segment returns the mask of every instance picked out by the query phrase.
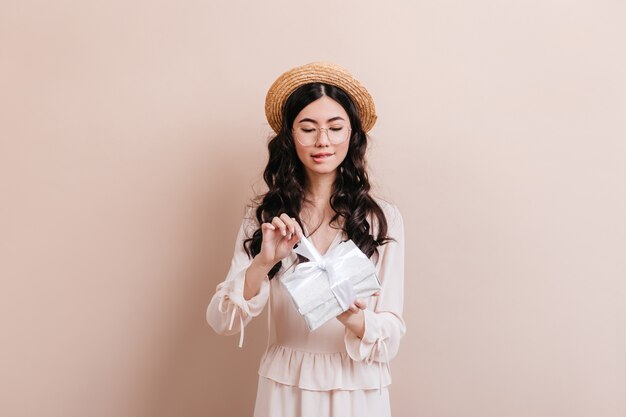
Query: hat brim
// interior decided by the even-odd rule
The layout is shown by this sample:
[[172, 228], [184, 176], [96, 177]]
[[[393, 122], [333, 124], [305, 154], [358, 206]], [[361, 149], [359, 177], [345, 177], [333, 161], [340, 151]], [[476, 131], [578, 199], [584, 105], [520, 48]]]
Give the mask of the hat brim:
[[294, 68], [284, 73], [272, 84], [266, 96], [265, 109], [266, 117], [272, 129], [277, 133], [281, 130], [283, 109], [285, 103], [289, 96], [300, 86], [311, 83], [324, 83], [338, 87], [345, 91], [353, 101], [359, 114], [363, 130], [367, 132], [374, 126], [377, 117], [373, 100], [368, 91], [345, 69], [335, 64], [324, 62], [316, 62]]

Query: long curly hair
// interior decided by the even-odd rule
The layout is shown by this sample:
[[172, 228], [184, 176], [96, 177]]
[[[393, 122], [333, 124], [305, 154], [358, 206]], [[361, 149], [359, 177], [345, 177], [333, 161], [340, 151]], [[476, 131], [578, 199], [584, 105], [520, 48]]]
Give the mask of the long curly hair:
[[[323, 96], [328, 96], [340, 104], [348, 114], [352, 130], [347, 155], [339, 167], [330, 199], [330, 204], [335, 213], [330, 221], [332, 227], [339, 228], [339, 219], [343, 218], [342, 230], [369, 258], [377, 251], [377, 247], [393, 240], [387, 236], [387, 223], [383, 210], [369, 193], [371, 187], [368, 179], [365, 156], [368, 138], [362, 127], [356, 107], [350, 97], [340, 88], [324, 83], [309, 83], [301, 86], [291, 94], [284, 106], [281, 130], [268, 143], [269, 159], [263, 175], [269, 191], [255, 199], [255, 215], [259, 225], [265, 222], [270, 222], [274, 217], [284, 213], [293, 218], [302, 226], [300, 214], [304, 202], [308, 201], [305, 192], [306, 177], [303, 165], [296, 152], [292, 131], [292, 126], [297, 115], [309, 104]], [[251, 259], [261, 251], [262, 233], [260, 226], [249, 239], [244, 240], [244, 249]], [[372, 236], [367, 218], [371, 215], [376, 220], [378, 227], [376, 236]], [[268, 273], [271, 280], [280, 268], [282, 262], [278, 262]]]

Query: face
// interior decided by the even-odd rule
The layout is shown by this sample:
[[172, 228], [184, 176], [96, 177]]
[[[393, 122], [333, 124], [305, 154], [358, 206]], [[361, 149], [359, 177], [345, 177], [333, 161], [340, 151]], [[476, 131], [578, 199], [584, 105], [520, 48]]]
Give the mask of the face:
[[[344, 109], [339, 103], [327, 96], [323, 96], [305, 107], [296, 117], [293, 126], [294, 142], [297, 154], [304, 166], [308, 177], [313, 176], [335, 175], [337, 169], [347, 155], [349, 145], [350, 125], [349, 117]], [[334, 144], [329, 138], [346, 137], [342, 143]], [[311, 144], [301, 138], [306, 138], [310, 140]], [[297, 138], [308, 144], [303, 145]]]

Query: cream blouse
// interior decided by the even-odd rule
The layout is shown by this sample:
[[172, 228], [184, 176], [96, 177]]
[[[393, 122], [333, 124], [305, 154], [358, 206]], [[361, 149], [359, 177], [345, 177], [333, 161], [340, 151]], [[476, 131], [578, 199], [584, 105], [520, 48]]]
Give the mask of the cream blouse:
[[[225, 280], [219, 284], [206, 312], [207, 321], [218, 334], [228, 335], [240, 332], [240, 348], [243, 344], [244, 327], [269, 304], [268, 317], [273, 324], [273, 336], [261, 360], [259, 375], [283, 384], [310, 390], [324, 391], [339, 389], [345, 390], [376, 389], [391, 384], [391, 376], [388, 363], [398, 352], [400, 341], [406, 330], [403, 318], [404, 250], [404, 234], [402, 217], [396, 206], [380, 199], [376, 199], [385, 214], [388, 225], [388, 236], [395, 239], [380, 247], [371, 259], [375, 263], [377, 275], [381, 283], [380, 295], [366, 299], [364, 336], [361, 340], [336, 319], [332, 319], [314, 331], [309, 331], [305, 322], [296, 309], [280, 281], [282, 274], [296, 263], [297, 255], [293, 252], [283, 260], [281, 268], [271, 281], [266, 275], [258, 295], [246, 301], [243, 296], [245, 273], [252, 261], [245, 252], [242, 245], [244, 239], [252, 234], [259, 226], [251, 211], [245, 217], [238, 232], [230, 270]], [[329, 250], [348, 237], [342, 232], [337, 234]], [[371, 230], [377, 233], [375, 222], [370, 219]]]

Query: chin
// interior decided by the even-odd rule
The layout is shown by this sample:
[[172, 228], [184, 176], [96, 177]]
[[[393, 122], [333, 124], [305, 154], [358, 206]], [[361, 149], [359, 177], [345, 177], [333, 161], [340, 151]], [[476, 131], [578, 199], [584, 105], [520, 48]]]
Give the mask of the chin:
[[315, 166], [317, 167], [307, 167], [307, 171], [311, 174], [316, 175], [324, 175], [331, 174], [338, 171], [338, 166], [334, 167], [321, 167]]

